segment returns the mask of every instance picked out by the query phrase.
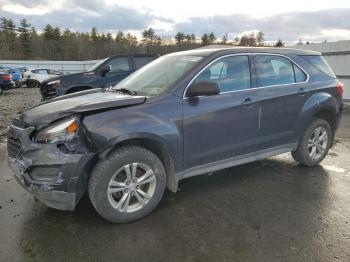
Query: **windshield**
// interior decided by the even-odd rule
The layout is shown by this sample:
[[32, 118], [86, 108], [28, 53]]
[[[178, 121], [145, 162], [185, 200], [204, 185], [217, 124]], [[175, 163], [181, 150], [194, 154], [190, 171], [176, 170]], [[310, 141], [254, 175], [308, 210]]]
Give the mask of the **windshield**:
[[106, 58], [98, 62], [88, 69], [87, 72], [90, 72], [94, 71], [108, 59], [109, 58]]
[[115, 89], [121, 88], [130, 90], [135, 92], [139, 95], [154, 96], [158, 95], [166, 90], [199, 62], [203, 57], [199, 56], [179, 55], [175, 54], [171, 54], [159, 58], [143, 67], [128, 77], [117, 85]]

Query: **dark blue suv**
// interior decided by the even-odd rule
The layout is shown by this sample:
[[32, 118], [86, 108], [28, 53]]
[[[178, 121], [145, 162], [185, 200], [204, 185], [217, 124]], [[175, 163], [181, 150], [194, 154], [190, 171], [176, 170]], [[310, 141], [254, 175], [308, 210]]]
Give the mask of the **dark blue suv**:
[[106, 58], [101, 60], [93, 66], [84, 72], [65, 75], [61, 75], [56, 77], [50, 78], [42, 82], [39, 86], [43, 100], [47, 100], [55, 97], [91, 89], [115, 85], [128, 76], [143, 66], [160, 56], [153, 54], [130, 54], [128, 55], [119, 55]]
[[111, 222], [126, 222], [140, 218], [151, 212], [158, 204], [166, 187], [173, 192], [177, 192], [178, 182], [182, 179], [261, 159], [290, 151], [294, 159], [304, 166], [315, 166], [321, 162], [332, 145], [339, 121], [343, 105], [342, 100], [343, 87], [320, 54], [316, 52], [274, 48], [204, 48], [162, 56], [139, 70], [114, 87], [67, 95], [39, 105], [22, 114], [21, 118], [13, 121], [8, 134], [8, 162], [19, 182], [40, 200], [49, 206], [65, 210], [73, 210], [84, 192], [88, 191], [92, 203], [100, 215]]

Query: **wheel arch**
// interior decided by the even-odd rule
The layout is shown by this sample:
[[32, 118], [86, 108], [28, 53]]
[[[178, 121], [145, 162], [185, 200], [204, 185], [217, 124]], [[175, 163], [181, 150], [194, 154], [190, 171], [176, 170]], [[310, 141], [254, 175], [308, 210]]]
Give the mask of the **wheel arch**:
[[145, 148], [153, 153], [160, 159], [164, 166], [166, 171], [166, 182], [167, 188], [171, 191], [175, 193], [177, 191], [178, 183], [175, 175], [174, 166], [174, 160], [162, 138], [156, 136], [151, 134], [135, 134], [124, 137], [117, 138], [109, 142], [107, 147], [106, 147], [100, 152], [99, 157], [101, 159], [105, 159], [116, 149], [125, 146], [131, 146], [129, 145], [139, 146]]
[[299, 134], [299, 139], [305, 129], [313, 118], [319, 118], [323, 119], [329, 123], [332, 129], [333, 137], [336, 129], [336, 118], [338, 107], [338, 103], [334, 97], [328, 93], [323, 92], [321, 93], [317, 93], [308, 98], [304, 105], [299, 118], [300, 119]]
[[313, 115], [313, 117], [322, 119], [328, 122], [332, 130], [333, 135], [334, 134], [336, 127], [336, 115], [335, 111], [331, 110], [328, 108], [323, 108], [319, 110]]

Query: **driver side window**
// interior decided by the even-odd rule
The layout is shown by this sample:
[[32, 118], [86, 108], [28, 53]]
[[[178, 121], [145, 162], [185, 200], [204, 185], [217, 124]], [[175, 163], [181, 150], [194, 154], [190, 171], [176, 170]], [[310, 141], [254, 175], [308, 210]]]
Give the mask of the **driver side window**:
[[250, 74], [249, 61], [247, 56], [243, 55], [238, 55], [224, 58], [217, 61], [207, 68], [196, 78], [195, 83], [204, 82], [213, 82], [217, 83], [220, 89], [220, 93], [235, 91], [250, 88]]
[[111, 71], [109, 72], [118, 72], [129, 71], [130, 69], [128, 59], [127, 57], [119, 57], [114, 59], [113, 59], [107, 63], [108, 64], [106, 65], [111, 67]]

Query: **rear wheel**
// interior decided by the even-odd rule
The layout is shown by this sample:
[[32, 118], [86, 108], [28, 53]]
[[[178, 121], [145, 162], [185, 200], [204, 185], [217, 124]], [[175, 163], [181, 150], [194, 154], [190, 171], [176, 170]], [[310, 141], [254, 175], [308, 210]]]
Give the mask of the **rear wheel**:
[[333, 135], [332, 130], [328, 122], [323, 119], [315, 118], [312, 122], [305, 130], [303, 134], [297, 149], [298, 150], [292, 151], [292, 155], [295, 161], [307, 166], [314, 166], [320, 163], [324, 159], [328, 152], [332, 142]]
[[162, 163], [156, 155], [144, 148], [136, 146], [128, 146], [117, 149], [109, 156], [107, 160], [99, 162], [92, 173], [89, 183], [89, 195], [92, 203], [99, 214], [107, 220], [113, 223], [122, 223], [127, 222], [141, 218], [147, 215], [157, 206], [163, 195], [166, 183], [166, 176], [164, 167]]

